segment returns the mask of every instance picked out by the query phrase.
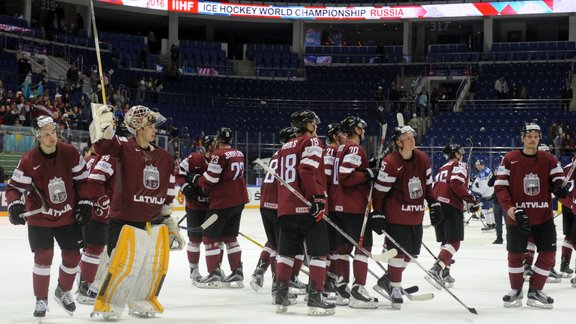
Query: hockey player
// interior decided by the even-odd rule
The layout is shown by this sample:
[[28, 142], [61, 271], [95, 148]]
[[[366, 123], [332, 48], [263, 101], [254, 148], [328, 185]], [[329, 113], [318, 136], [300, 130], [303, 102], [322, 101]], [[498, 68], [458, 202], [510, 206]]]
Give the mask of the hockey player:
[[[201, 288], [218, 288], [223, 286], [230, 288], [243, 288], [243, 273], [241, 259], [241, 249], [237, 240], [241, 216], [245, 204], [249, 201], [244, 174], [244, 154], [231, 146], [233, 138], [232, 129], [223, 127], [216, 133], [216, 140], [219, 148], [213, 152], [206, 173], [189, 176], [190, 184], [194, 187], [199, 187], [209, 192], [209, 208], [207, 215], [217, 214], [219, 219], [211, 226], [203, 231], [203, 242], [205, 247], [207, 268], [209, 274], [198, 281], [197, 286]], [[220, 255], [223, 251], [221, 243], [225, 244], [231, 272], [226, 278], [222, 278], [218, 270], [221, 259]]]
[[[562, 204], [563, 231], [564, 237], [561, 250], [560, 274], [564, 277], [570, 277], [575, 272], [570, 267], [570, 263], [573, 249], [576, 249], [576, 223], [574, 220], [574, 213], [576, 209], [576, 199], [575, 195], [576, 191], [572, 190], [566, 198], [560, 200]], [[569, 176], [569, 172], [574, 162], [573, 161], [564, 167], [564, 174], [567, 178]], [[575, 171], [568, 180], [573, 188], [576, 176], [576, 172]], [[576, 279], [572, 279], [572, 285], [576, 288]]]
[[468, 205], [468, 210], [472, 212], [477, 212], [476, 202], [471, 194], [467, 191], [468, 177], [468, 172], [466, 164], [461, 161], [464, 153], [462, 148], [457, 144], [446, 144], [443, 149], [443, 155], [448, 161], [437, 172], [433, 189], [435, 198], [440, 202], [442, 219], [433, 219], [431, 214], [431, 221], [435, 228], [436, 238], [437, 242], [441, 242], [441, 250], [437, 257], [438, 260], [429, 271], [429, 275], [437, 279], [430, 282], [434, 285], [438, 282], [452, 286], [454, 281], [448, 270], [454, 256], [459, 249], [461, 243], [464, 239], [464, 219], [463, 212], [465, 207], [464, 202]]
[[116, 160], [107, 155], [101, 156], [96, 155], [90, 146], [91, 154], [85, 157], [86, 165], [90, 173], [86, 182], [87, 193], [87, 197], [94, 201], [94, 206], [91, 218], [88, 222], [82, 229], [85, 244], [80, 262], [80, 271], [79, 282], [76, 301], [81, 304], [93, 305], [98, 292], [98, 287], [94, 283], [100, 262], [104, 267], [105, 262], [101, 262], [100, 257], [104, 250], [107, 244], [108, 229], [110, 221], [109, 215], [110, 201], [112, 194], [114, 183], [114, 174], [116, 167]]
[[96, 153], [100, 155], [109, 155], [117, 160], [116, 180], [111, 201], [110, 214], [111, 219], [109, 231], [108, 252], [110, 256], [110, 263], [104, 284], [100, 289], [94, 308], [93, 314], [100, 314], [106, 319], [121, 316], [127, 302], [131, 315], [150, 317], [158, 313], [163, 313], [164, 309], [158, 300], [161, 286], [167, 272], [170, 246], [167, 226], [159, 226], [172, 211], [171, 204], [175, 194], [175, 179], [173, 175], [173, 159], [170, 154], [153, 143], [156, 137], [156, 126], [166, 121], [162, 115], [144, 106], [132, 106], [124, 116], [124, 124], [134, 138], [115, 136], [112, 112], [105, 105], [92, 105], [93, 121], [90, 126], [90, 133]]
[[[385, 157], [381, 163], [373, 193], [373, 211], [371, 216], [372, 228], [377, 234], [381, 234], [385, 231], [392, 237], [407, 251], [414, 257], [419, 256], [423, 232], [422, 224], [425, 210], [425, 199], [430, 207], [431, 218], [439, 217], [439, 204], [433, 199], [431, 187], [432, 183], [432, 176], [430, 160], [424, 152], [416, 148], [415, 138], [416, 134], [413, 128], [409, 126], [401, 126], [394, 129], [392, 133], [392, 139], [395, 151]], [[384, 289], [389, 296], [393, 308], [400, 308], [403, 301], [401, 286], [403, 272], [410, 261], [410, 257], [399, 251], [398, 255], [388, 260], [388, 273], [379, 279], [375, 290]], [[387, 239], [385, 243], [387, 249], [397, 248]]]
[[[360, 238], [364, 219], [364, 214], [368, 200], [369, 187], [378, 173], [378, 168], [368, 169], [369, 163], [366, 150], [360, 145], [365, 136], [366, 122], [357, 116], [349, 116], [340, 122], [340, 131], [347, 136], [347, 140], [338, 148], [334, 161], [334, 168], [330, 194], [334, 203], [330, 210], [330, 217], [357, 242]], [[353, 262], [354, 282], [350, 292], [350, 299], [349, 306], [353, 308], [378, 308], [378, 300], [371, 297], [365, 287], [368, 268], [368, 258], [361, 250], [356, 249]], [[349, 256], [352, 252], [354, 246], [340, 234], [336, 233], [335, 242], [336, 260], [335, 275], [344, 279], [336, 283], [338, 288], [345, 287], [349, 281], [350, 273], [350, 265]], [[364, 237], [364, 242], [363, 246], [367, 251], [371, 251], [372, 245], [372, 230], [368, 225]]]
[[[493, 213], [495, 221], [496, 238], [494, 242], [493, 240], [493, 244], [503, 244], [503, 227], [502, 229], [503, 221], [503, 217], [504, 217], [502, 209], [498, 200], [494, 194], [493, 203]], [[494, 172], [490, 177], [488, 181], [488, 186], [493, 188], [496, 179], [496, 175]]]
[[504, 307], [521, 307], [523, 295], [522, 291], [523, 277], [522, 260], [530, 234], [534, 237], [534, 242], [538, 250], [538, 255], [529, 284], [527, 305], [544, 308], [552, 308], [554, 300], [542, 291], [550, 270], [554, 264], [556, 245], [556, 231], [553, 220], [551, 192], [561, 199], [569, 194], [568, 184], [564, 185], [564, 178], [561, 167], [555, 156], [546, 152], [538, 151], [538, 144], [541, 134], [540, 127], [534, 123], [528, 123], [522, 128], [521, 137], [523, 144], [523, 149], [509, 152], [504, 156], [500, 164], [495, 185], [495, 192], [500, 203], [507, 216], [507, 232], [508, 268], [511, 291], [503, 297]]
[[[260, 192], [260, 212], [267, 239], [265, 246], [261, 253], [257, 266], [253, 274], [250, 284], [253, 289], [257, 291], [263, 286], [264, 274], [269, 266], [271, 267], [273, 280], [272, 289], [272, 295], [275, 301], [276, 287], [275, 281], [276, 277], [276, 261], [278, 242], [278, 235], [279, 231], [277, 214], [278, 204], [278, 197], [277, 182], [272, 174], [267, 173], [263, 181]], [[282, 129], [279, 133], [280, 144], [284, 144], [296, 136], [296, 130], [292, 127], [287, 127]], [[277, 152], [275, 152], [269, 162], [269, 167], [277, 172], [278, 165]]]
[[55, 291], [55, 300], [71, 316], [76, 308], [71, 291], [80, 259], [80, 248], [82, 244], [82, 235], [80, 225], [84, 225], [90, 217], [92, 210], [92, 203], [86, 199], [83, 183], [88, 175], [84, 159], [74, 146], [59, 142], [56, 134], [57, 126], [51, 117], [41, 116], [32, 121], [32, 132], [40, 144], [24, 154], [8, 183], [6, 194], [10, 222], [15, 225], [23, 225], [28, 223], [28, 236], [31, 249], [34, 254], [33, 283], [34, 294], [36, 298], [35, 317], [45, 317], [48, 307], [48, 295], [51, 265], [54, 253], [54, 239], [61, 249], [62, 262], [59, 268], [58, 285]]
[[482, 208], [481, 206], [482, 213], [485, 219], [486, 226], [480, 230], [487, 232], [495, 229], [496, 225], [492, 208], [492, 203], [494, 191], [493, 187], [488, 186], [488, 181], [490, 178], [492, 173], [490, 168], [486, 166], [484, 160], [479, 159], [475, 161], [475, 166], [477, 173], [471, 188], [472, 193], [478, 198], [477, 200], [482, 203]]
[[[200, 188], [191, 186], [187, 181], [187, 177], [193, 176], [195, 174], [202, 174], [207, 170], [213, 151], [217, 149], [216, 137], [213, 135], [205, 135], [202, 142], [203, 151], [193, 152], [180, 163], [179, 172], [176, 178], [176, 183], [182, 188], [180, 189], [186, 200], [186, 218], [188, 227], [198, 227], [203, 223], [206, 218], [209, 205], [209, 194]], [[200, 256], [200, 246], [202, 242], [202, 232], [187, 231], [189, 240], [187, 247], [187, 256], [190, 267], [190, 277], [194, 286], [201, 278], [200, 272], [198, 267]]]
[[278, 185], [278, 211], [280, 231], [280, 237], [277, 261], [277, 274], [276, 279], [278, 288], [276, 296], [277, 312], [285, 312], [290, 304], [288, 297], [288, 287], [294, 261], [294, 256], [300, 253], [303, 245], [307, 247], [307, 253], [310, 257], [309, 264], [309, 289], [307, 302], [309, 315], [330, 315], [335, 313], [335, 305], [322, 301], [322, 294], [326, 271], [326, 256], [329, 251], [326, 223], [322, 218], [326, 200], [326, 191], [322, 144], [316, 133], [320, 120], [314, 112], [306, 110], [301, 110], [291, 114], [291, 125], [297, 129], [298, 136], [282, 146], [278, 153], [278, 174], [291, 186], [310, 201], [310, 208], [306, 205], [284, 186]]

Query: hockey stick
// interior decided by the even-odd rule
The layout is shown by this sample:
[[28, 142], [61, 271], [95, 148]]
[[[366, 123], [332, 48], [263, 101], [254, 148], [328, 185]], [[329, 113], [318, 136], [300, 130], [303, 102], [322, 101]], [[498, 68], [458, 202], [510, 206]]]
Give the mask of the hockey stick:
[[401, 127], [405, 125], [404, 121], [404, 117], [402, 113], [398, 112], [396, 115], [398, 126]]
[[564, 180], [562, 185], [565, 186], [570, 180], [571, 179], [576, 168], [576, 155], [574, 155], [572, 162], [572, 164], [567, 174], [567, 175]]
[[[254, 161], [263, 168], [267, 172], [271, 174], [286, 188], [300, 200], [304, 203], [310, 208], [311, 204], [301, 193], [297, 191], [289, 184], [277, 174], [275, 170], [272, 169], [261, 160], [259, 158]], [[397, 253], [396, 249], [389, 250], [382, 254], [374, 255], [370, 252], [363, 248], [359, 248], [364, 254], [376, 261], [384, 261], [394, 257]], [[326, 215], [322, 214], [322, 218], [335, 229], [344, 237], [355, 246], [358, 247], [358, 243], [353, 239], [330, 219]]]
[[192, 232], [201, 232], [205, 229], [212, 225], [212, 224], [218, 220], [218, 215], [216, 214], [212, 214], [209, 218], [204, 221], [199, 227], [178, 226], [178, 228], [186, 230]]
[[[399, 249], [406, 255], [410, 258], [411, 262], [415, 263], [419, 267], [428, 275], [429, 273], [419, 261], [405, 250], [392, 236], [385, 231], [382, 233]], [[459, 303], [464, 307], [471, 313], [478, 315], [476, 309], [469, 307], [465, 304], [444, 285], [434, 276], [430, 276], [439, 286], [447, 292]]]
[[[470, 177], [471, 171], [472, 152], [473, 148], [473, 143], [470, 137], [466, 139], [467, 143], [470, 145], [469, 148], [467, 164], [468, 172], [469, 173], [468, 177]], [[466, 185], [468, 185], [467, 183]]]
[[101, 56], [98, 35], [96, 23], [94, 6], [93, 1], [95, 0], [90, 0], [91, 17], [95, 47], [96, 52], [98, 69], [100, 80], [102, 91], [102, 102], [105, 106], [107, 104], [106, 99], [106, 94], [104, 77], [103, 73]]
[[[370, 182], [370, 189], [368, 195], [368, 202], [365, 211], [362, 225], [360, 235], [358, 242], [358, 247], [362, 249], [366, 227], [372, 203], [372, 196], [374, 185], [374, 183]], [[376, 166], [379, 167], [381, 160], [381, 156], [383, 152], [385, 139], [387, 128], [387, 124], [383, 124], [381, 127], [381, 137], [377, 154], [376, 162]]]
[[[42, 213], [46, 211], [46, 204], [42, 196], [34, 183], [31, 183], [31, 187], [33, 192], [39, 197], [41, 204], [42, 204], [40, 208], [30, 211], [24, 212], [24, 213], [20, 215], [20, 217], [25, 218], [38, 214]], [[22, 197], [26, 197], [26, 192], [25, 194], [24, 193]], [[25, 200], [24, 203], [25, 205]]]

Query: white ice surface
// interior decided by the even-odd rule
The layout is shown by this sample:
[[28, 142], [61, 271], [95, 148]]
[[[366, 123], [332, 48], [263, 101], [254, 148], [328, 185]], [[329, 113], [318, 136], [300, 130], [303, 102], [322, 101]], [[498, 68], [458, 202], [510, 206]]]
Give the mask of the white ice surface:
[[[140, 319], [129, 316], [127, 310], [118, 322], [131, 323], [294, 323], [294, 321], [305, 321], [311, 323], [349, 324], [355, 323], [447, 323], [546, 323], [572, 322], [576, 317], [576, 288], [571, 288], [568, 278], [559, 283], [545, 285], [545, 292], [555, 299], [554, 310], [535, 309], [524, 304], [522, 308], [507, 309], [502, 306], [502, 296], [509, 291], [505, 245], [492, 245], [495, 233], [481, 233], [480, 221], [473, 221], [466, 228], [466, 238], [456, 256], [456, 261], [451, 271], [456, 280], [456, 286], [450, 290], [469, 307], [474, 307], [478, 312], [478, 316], [471, 314], [444, 291], [437, 291], [424, 280], [424, 272], [415, 264], [410, 264], [404, 273], [403, 286], [418, 285], [421, 292], [434, 292], [436, 296], [432, 301], [416, 302], [406, 300], [401, 310], [392, 310], [388, 302], [381, 297], [379, 309], [373, 310], [361, 310], [338, 306], [335, 315], [326, 317], [310, 317], [306, 315], [307, 307], [300, 296], [298, 304], [289, 308], [287, 314], [276, 314], [270, 295], [270, 271], [266, 274], [264, 288], [257, 292], [250, 288], [249, 281], [260, 253], [260, 248], [244, 238], [239, 238], [244, 266], [245, 288], [235, 290], [229, 289], [211, 290], [192, 287], [189, 277], [189, 269], [185, 251], [171, 252], [169, 271], [159, 298], [166, 311], [153, 319]], [[6, 217], [0, 217], [0, 238], [2, 263], [0, 270], [0, 323], [39, 323], [32, 315], [35, 303], [32, 287], [32, 274], [33, 256], [29, 249], [26, 226], [12, 226]], [[56, 248], [50, 285], [49, 310], [42, 323], [84, 323], [105, 322], [100, 318], [90, 318], [91, 306], [79, 305], [73, 317], [68, 316], [54, 301], [52, 296], [56, 285], [61, 252]], [[240, 231], [261, 243], [265, 243], [265, 236], [257, 209], [244, 210]], [[426, 228], [424, 236], [424, 243], [437, 255], [438, 249], [432, 228]], [[427, 270], [433, 263], [432, 257], [423, 247], [419, 261]], [[561, 241], [561, 217], [556, 220], [559, 232], [558, 255], [559, 260]], [[377, 280], [369, 275], [367, 285], [371, 294], [377, 296], [371, 288]], [[379, 251], [384, 238], [376, 236], [374, 252]], [[369, 268], [379, 274], [383, 273], [375, 263], [371, 262]], [[202, 275], [207, 274], [202, 254], [201, 261]], [[226, 272], [230, 271], [225, 257], [223, 268]], [[300, 274], [301, 281], [307, 282], [306, 275]], [[527, 283], [523, 292], [527, 293]]]

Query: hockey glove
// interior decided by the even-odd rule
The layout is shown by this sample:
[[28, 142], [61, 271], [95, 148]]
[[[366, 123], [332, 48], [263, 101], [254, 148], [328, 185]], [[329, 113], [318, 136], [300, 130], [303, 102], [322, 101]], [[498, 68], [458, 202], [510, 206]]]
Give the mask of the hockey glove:
[[198, 181], [200, 180], [201, 176], [200, 174], [194, 173], [188, 173], [186, 178], [188, 183], [192, 186], [195, 187], [199, 186], [198, 185]]
[[525, 233], [531, 233], [531, 229], [528, 221], [528, 217], [526, 213], [525, 213], [523, 209], [515, 209], [514, 213], [516, 220], [517, 225], [520, 230], [521, 231]]
[[188, 183], [184, 183], [182, 187], [181, 186], [181, 191], [182, 193], [188, 201], [190, 201], [194, 200], [195, 196], [193, 186]]
[[92, 117], [93, 119], [89, 127], [90, 139], [92, 143], [94, 143], [103, 138], [106, 139], [112, 139], [115, 133], [115, 126], [113, 109], [110, 108], [106, 105], [102, 104], [98, 104], [92, 103], [91, 106]]
[[91, 216], [92, 212], [92, 209], [93, 205], [91, 201], [87, 200], [80, 200], [77, 204], [75, 210], [74, 216], [75, 222], [77, 225], [82, 226], [86, 224], [89, 220]]
[[567, 182], [564, 186], [561, 182], [560, 184], [556, 185], [553, 190], [553, 194], [558, 198], [563, 198], [567, 197], [570, 191], [570, 184], [568, 183]]
[[110, 199], [105, 195], [100, 197], [99, 197], [94, 205], [94, 211], [96, 216], [98, 217], [107, 218], [109, 215], [110, 203]]
[[310, 203], [309, 212], [313, 218], [315, 218], [316, 222], [319, 222], [322, 218], [325, 207], [326, 200], [326, 196], [321, 194], [319, 195], [313, 195], [311, 199], [310, 198]]
[[26, 210], [24, 205], [21, 201], [17, 200], [15, 200], [8, 205], [9, 219], [10, 223], [14, 225], [25, 225], [26, 221], [25, 217], [20, 216], [27, 211]]
[[376, 180], [377, 176], [378, 176], [379, 168], [366, 168], [365, 170], [364, 168], [365, 177], [365, 181], [367, 182], [371, 182], [375, 180]]
[[429, 208], [431, 225], [435, 226], [439, 224], [443, 221], [443, 216], [442, 212], [441, 205], [439, 202], [435, 201], [431, 202], [430, 201]]
[[386, 218], [382, 211], [373, 211], [370, 216], [370, 220], [372, 228], [373, 231], [379, 235], [382, 235], [383, 233], [386, 229]]
[[186, 243], [180, 234], [177, 224], [174, 219], [170, 216], [164, 216], [162, 224], [167, 226], [169, 234], [170, 250], [182, 250]]

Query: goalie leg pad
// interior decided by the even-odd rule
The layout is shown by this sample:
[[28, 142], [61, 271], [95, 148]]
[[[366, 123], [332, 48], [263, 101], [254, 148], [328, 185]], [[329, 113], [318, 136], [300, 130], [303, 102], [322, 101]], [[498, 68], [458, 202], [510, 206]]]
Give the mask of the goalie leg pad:
[[116, 246], [109, 261], [109, 266], [95, 303], [92, 315], [102, 315], [105, 319], [116, 318], [120, 318], [126, 305], [129, 296], [132, 291], [141, 268], [146, 259], [146, 255], [151, 244], [151, 239], [146, 231], [128, 225], [124, 225], [121, 232]]
[[164, 308], [158, 300], [158, 297], [168, 270], [169, 260], [170, 245], [168, 229], [165, 225], [152, 226], [150, 238], [151, 240], [146, 258], [138, 275], [137, 280], [138, 284], [130, 295], [128, 301], [129, 308], [132, 314], [145, 317], [152, 317], [157, 313], [164, 313]]

